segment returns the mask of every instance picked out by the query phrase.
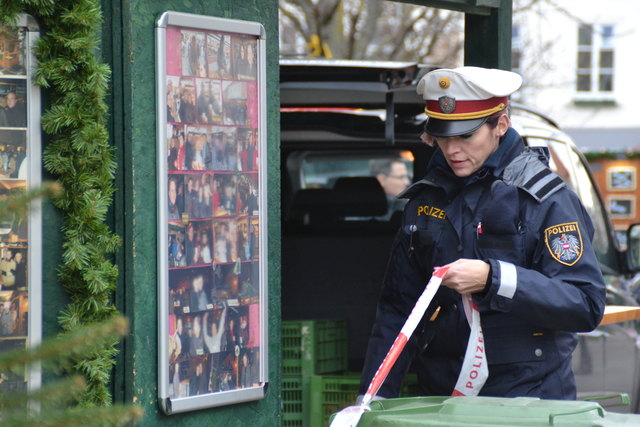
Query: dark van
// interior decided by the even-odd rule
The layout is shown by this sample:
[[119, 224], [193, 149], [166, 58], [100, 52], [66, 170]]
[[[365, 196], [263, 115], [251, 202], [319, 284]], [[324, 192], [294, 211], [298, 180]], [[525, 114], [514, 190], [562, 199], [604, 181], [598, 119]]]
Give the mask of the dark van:
[[[399, 158], [405, 163], [409, 180], [421, 179], [433, 150], [418, 139], [424, 125], [423, 100], [415, 93], [415, 85], [423, 73], [433, 68], [412, 63], [305, 60], [281, 60], [282, 260], [282, 316], [284, 320], [309, 319], [347, 319], [349, 327], [349, 370], [356, 372], [361, 369], [391, 244], [400, 222], [402, 203], [386, 198], [371, 169], [373, 163]], [[524, 107], [513, 105], [512, 123], [528, 145], [545, 147], [550, 155], [550, 165], [580, 197], [595, 224], [594, 246], [608, 285], [608, 305], [638, 305], [630, 290], [630, 278], [635, 269], [619, 246], [606, 210], [585, 160], [573, 141], [550, 118]], [[639, 387], [638, 320], [599, 326], [594, 332], [582, 334], [573, 361], [580, 398], [615, 396], [599, 400], [604, 406], [619, 412], [639, 410]], [[622, 392], [631, 397], [629, 405], [619, 396]], [[638, 245], [634, 234], [627, 238], [631, 245]]]

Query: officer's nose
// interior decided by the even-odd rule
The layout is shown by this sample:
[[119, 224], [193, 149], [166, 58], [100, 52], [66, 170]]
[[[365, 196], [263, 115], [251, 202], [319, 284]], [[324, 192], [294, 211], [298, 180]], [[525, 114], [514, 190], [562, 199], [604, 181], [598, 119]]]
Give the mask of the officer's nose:
[[438, 144], [442, 151], [446, 155], [450, 155], [456, 153], [459, 149], [459, 144], [455, 142], [456, 137], [447, 137], [445, 138], [438, 138]]

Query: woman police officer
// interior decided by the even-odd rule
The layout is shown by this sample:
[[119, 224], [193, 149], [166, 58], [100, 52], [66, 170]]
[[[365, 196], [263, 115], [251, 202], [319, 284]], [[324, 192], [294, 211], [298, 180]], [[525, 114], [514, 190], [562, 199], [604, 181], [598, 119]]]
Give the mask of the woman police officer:
[[437, 146], [424, 178], [407, 189], [400, 197], [409, 199], [404, 211], [403, 222], [393, 246], [367, 351], [360, 389], [363, 393], [394, 340], [436, 266], [449, 266], [441, 286], [422, 321], [378, 393], [378, 397], [396, 397], [410, 363], [414, 358], [422, 395], [450, 395], [460, 372], [469, 336], [469, 327], [462, 309], [461, 294], [471, 294], [480, 311], [489, 375], [479, 394], [491, 396], [531, 396], [553, 399], [576, 399], [576, 389], [571, 364], [571, 355], [577, 343], [576, 332], [593, 330], [602, 318], [605, 301], [605, 286], [591, 243], [594, 231], [590, 218], [575, 194], [548, 168], [545, 154], [526, 147], [517, 132], [510, 126], [507, 97], [521, 86], [521, 77], [512, 72], [474, 67], [432, 70], [422, 78], [417, 89], [426, 101], [427, 120], [424, 137]]

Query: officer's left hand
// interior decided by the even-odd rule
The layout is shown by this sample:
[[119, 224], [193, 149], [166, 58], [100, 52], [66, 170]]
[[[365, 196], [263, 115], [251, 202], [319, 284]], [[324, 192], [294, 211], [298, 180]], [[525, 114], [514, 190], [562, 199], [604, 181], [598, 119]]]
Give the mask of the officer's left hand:
[[447, 265], [448, 271], [442, 281], [442, 285], [454, 290], [461, 294], [477, 293], [483, 291], [485, 288], [490, 270], [489, 264], [481, 260], [473, 259], [459, 259]]

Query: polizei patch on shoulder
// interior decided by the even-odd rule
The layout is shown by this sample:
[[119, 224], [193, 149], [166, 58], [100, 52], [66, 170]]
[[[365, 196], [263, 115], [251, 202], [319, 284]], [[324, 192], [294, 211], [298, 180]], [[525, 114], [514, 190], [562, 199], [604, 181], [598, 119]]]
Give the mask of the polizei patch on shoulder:
[[553, 258], [560, 263], [568, 266], [572, 266], [580, 259], [583, 252], [583, 243], [579, 227], [577, 222], [572, 222], [568, 223], [560, 224], [545, 229], [545, 241], [548, 249]]

